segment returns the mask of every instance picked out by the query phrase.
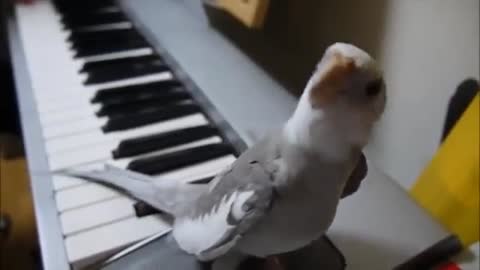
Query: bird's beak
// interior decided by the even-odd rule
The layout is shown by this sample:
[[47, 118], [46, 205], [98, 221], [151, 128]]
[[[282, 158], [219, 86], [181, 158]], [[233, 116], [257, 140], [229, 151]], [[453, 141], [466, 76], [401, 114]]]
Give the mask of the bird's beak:
[[338, 52], [333, 52], [333, 54], [324, 56], [320, 64], [310, 80], [311, 88], [309, 99], [313, 108], [320, 108], [326, 105], [333, 103], [343, 90], [347, 77], [351, 75], [356, 68], [354, 60], [350, 57], [345, 56]]

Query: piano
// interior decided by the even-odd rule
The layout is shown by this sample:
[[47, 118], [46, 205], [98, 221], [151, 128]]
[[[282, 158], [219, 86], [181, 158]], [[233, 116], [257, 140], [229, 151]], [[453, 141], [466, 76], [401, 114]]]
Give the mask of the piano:
[[[125, 1], [103, 0], [74, 1], [60, 0], [40, 0], [31, 5], [16, 5], [9, 21], [9, 38], [23, 132], [44, 269], [81, 269], [149, 237], [170, 231], [167, 221], [159, 214], [137, 216], [135, 209], [136, 201], [112, 189], [56, 173], [75, 168], [93, 169], [109, 164], [151, 175], [157, 181], [205, 183], [233, 161], [243, 150], [268, 131], [283, 124], [295, 107], [297, 99], [213, 28], [184, 1], [166, 0], [162, 1], [148, 0]], [[369, 179], [359, 193], [341, 205], [338, 216], [329, 236], [347, 257], [347, 269], [383, 269], [394, 266], [446, 235], [445, 231], [412, 202], [403, 190], [370, 163]], [[380, 264], [366, 260], [359, 245], [347, 239], [349, 234], [377, 239], [384, 245], [397, 241], [399, 252], [381, 259]], [[401, 227], [391, 225], [386, 217], [398, 217], [398, 210], [409, 216]], [[385, 249], [380, 245], [374, 253]]]

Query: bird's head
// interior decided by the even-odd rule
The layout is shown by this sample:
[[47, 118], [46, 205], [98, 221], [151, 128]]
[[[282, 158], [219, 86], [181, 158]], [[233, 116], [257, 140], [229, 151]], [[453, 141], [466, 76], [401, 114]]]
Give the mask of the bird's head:
[[304, 129], [307, 137], [316, 137], [317, 133], [321, 133], [328, 129], [338, 133], [332, 136], [344, 136], [348, 143], [363, 146], [367, 141], [373, 125], [383, 113], [386, 101], [386, 89], [382, 72], [373, 58], [366, 52], [350, 44], [342, 43], [335, 43], [327, 48], [306, 86], [295, 113], [290, 121], [291, 128]]
[[384, 110], [386, 98], [385, 85], [382, 72], [379, 68], [375, 60], [366, 52], [352, 45], [343, 43], [336, 43], [328, 47], [307, 85], [306, 93], [310, 104], [313, 109], [321, 110], [325, 113], [335, 114], [342, 114], [342, 117], [353, 117], [359, 120], [374, 122], [380, 117]]

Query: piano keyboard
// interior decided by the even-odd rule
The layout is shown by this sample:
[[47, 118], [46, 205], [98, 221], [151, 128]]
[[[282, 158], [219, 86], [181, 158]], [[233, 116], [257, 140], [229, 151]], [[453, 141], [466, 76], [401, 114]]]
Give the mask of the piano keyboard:
[[110, 188], [71, 177], [54, 173], [68, 169], [90, 169], [102, 167], [107, 164], [151, 175], [157, 181], [175, 181], [179, 183], [202, 182], [212, 177], [235, 160], [235, 149], [205, 113], [201, 104], [175, 75], [169, 66], [140, 33], [136, 30], [134, 25], [113, 1], [69, 1], [60, 0], [52, 2], [38, 1], [33, 5], [16, 7], [17, 19], [47, 153], [48, 164], [51, 171], [57, 210], [63, 233], [64, 244], [69, 263], [76, 270], [96, 262], [127, 246], [160, 232], [169, 230], [169, 224], [158, 214], [137, 217], [134, 210], [135, 201]]

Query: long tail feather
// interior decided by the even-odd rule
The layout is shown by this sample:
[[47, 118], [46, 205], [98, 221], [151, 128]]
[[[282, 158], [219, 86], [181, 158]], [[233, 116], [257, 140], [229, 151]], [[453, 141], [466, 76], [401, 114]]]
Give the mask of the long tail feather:
[[[177, 193], [174, 186], [167, 186], [155, 185], [151, 177], [138, 173], [106, 165], [103, 170], [84, 171], [74, 170], [69, 170], [64, 172], [65, 174], [90, 181], [92, 181], [121, 190], [133, 197], [149, 204], [153, 207], [167, 213], [174, 214], [175, 210], [175, 203], [167, 198], [172, 198], [172, 192]], [[162, 196], [163, 193], [166, 196]]]

